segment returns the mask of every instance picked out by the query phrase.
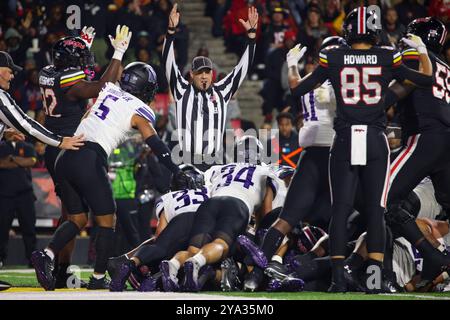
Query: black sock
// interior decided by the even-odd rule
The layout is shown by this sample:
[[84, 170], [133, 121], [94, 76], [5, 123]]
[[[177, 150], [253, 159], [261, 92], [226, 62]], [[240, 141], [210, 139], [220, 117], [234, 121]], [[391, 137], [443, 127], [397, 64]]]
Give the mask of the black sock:
[[280, 246], [285, 236], [285, 235], [275, 228], [270, 228], [266, 235], [265, 236], [263, 241], [262, 248], [261, 248], [266, 257], [268, 261], [270, 261], [272, 257]]
[[346, 258], [344, 264], [349, 266], [352, 271], [356, 271], [361, 268], [364, 263], [364, 260], [362, 256], [358, 254], [353, 252], [347, 259]]
[[303, 265], [300, 266], [295, 269], [296, 276], [300, 278], [306, 282], [317, 280], [325, 277], [325, 274], [329, 274], [329, 271], [331, 266], [329, 257], [324, 257], [320, 258], [316, 258], [307, 262]]
[[344, 275], [344, 260], [343, 258], [333, 259], [332, 257], [331, 261], [332, 271], [332, 281], [336, 283], [341, 283], [345, 282]]
[[50, 242], [48, 247], [52, 250], [55, 255], [56, 256], [71, 240], [75, 238], [80, 231], [78, 227], [74, 222], [70, 221], [66, 221], [60, 225], [55, 232], [51, 241]]
[[98, 226], [98, 230], [95, 244], [96, 254], [96, 259], [94, 269], [94, 273], [105, 274], [107, 267], [107, 262], [108, 258], [112, 256], [112, 252], [114, 243], [114, 232], [113, 228], [99, 227]]

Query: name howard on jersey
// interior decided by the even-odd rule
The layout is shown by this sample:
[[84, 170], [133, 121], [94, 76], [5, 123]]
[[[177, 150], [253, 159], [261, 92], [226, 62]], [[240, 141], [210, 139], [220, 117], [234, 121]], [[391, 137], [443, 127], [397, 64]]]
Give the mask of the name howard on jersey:
[[345, 65], [362, 64], [377, 64], [378, 62], [377, 55], [344, 55], [344, 63]]

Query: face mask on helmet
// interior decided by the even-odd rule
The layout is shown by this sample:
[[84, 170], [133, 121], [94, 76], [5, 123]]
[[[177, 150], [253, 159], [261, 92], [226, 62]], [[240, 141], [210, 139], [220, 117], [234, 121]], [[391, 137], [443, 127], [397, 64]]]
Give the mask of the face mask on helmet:
[[297, 243], [297, 247], [300, 252], [304, 254], [308, 252], [312, 249], [322, 236], [326, 235], [325, 231], [324, 231], [320, 228], [313, 226], [307, 226], [302, 229], [302, 230], [298, 235]]
[[126, 67], [122, 73], [121, 78], [119, 82], [121, 88], [131, 94], [135, 96], [144, 102], [148, 104], [153, 100], [158, 88], [156, 77], [156, 74], [150, 66], [144, 63], [139, 62], [135, 62], [126, 66]]

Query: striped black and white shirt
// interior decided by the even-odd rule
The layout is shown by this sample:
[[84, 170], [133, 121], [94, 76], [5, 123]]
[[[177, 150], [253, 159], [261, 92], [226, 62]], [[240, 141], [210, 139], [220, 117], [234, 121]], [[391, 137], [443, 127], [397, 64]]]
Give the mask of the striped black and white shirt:
[[0, 90], [0, 138], [1, 138], [6, 127], [11, 127], [24, 134], [33, 136], [40, 141], [51, 146], [58, 147], [62, 141], [63, 137], [55, 134], [44, 127], [24, 113], [7, 92], [1, 89]]
[[253, 60], [255, 49], [255, 41], [248, 38], [248, 43], [244, 53], [236, 67], [222, 80], [214, 84], [205, 91], [200, 90], [196, 88], [185, 79], [183, 77], [175, 61], [174, 48], [174, 35], [167, 34], [165, 41], [163, 52], [163, 62], [165, 66], [166, 76], [172, 93], [176, 103], [176, 118], [178, 138], [182, 152], [197, 157], [203, 154], [217, 154], [222, 148], [222, 142], [225, 129], [227, 105], [245, 78]]

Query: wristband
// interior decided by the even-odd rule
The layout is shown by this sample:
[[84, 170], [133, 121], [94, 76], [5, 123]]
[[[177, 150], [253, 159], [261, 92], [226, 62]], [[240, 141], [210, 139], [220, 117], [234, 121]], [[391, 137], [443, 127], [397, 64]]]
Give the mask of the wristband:
[[116, 59], [120, 61], [122, 60], [124, 54], [125, 53], [116, 49], [114, 52], [112, 59]]

